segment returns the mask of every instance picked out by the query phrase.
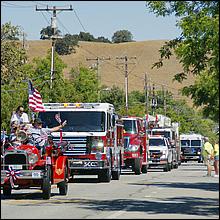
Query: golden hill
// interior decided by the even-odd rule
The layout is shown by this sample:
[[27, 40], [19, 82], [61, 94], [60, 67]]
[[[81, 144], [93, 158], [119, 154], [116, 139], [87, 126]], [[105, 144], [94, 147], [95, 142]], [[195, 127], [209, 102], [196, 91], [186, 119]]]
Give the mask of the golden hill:
[[[131, 42], [118, 44], [114, 44], [91, 42], [79, 42], [79, 46], [74, 54], [61, 56], [62, 60], [69, 66], [64, 71], [65, 77], [68, 77], [68, 73], [71, 68], [77, 67], [81, 64], [86, 66], [91, 67], [96, 65], [96, 60], [86, 60], [87, 58], [92, 59], [96, 59], [97, 57], [104, 58], [111, 58], [108, 60], [100, 61], [99, 68], [99, 74], [101, 79], [101, 83], [111, 87], [114, 85], [124, 88], [125, 75], [124, 60], [120, 59], [116, 59], [116, 57], [121, 57], [128, 56], [128, 87], [129, 91], [136, 90], [144, 91], [144, 76], [147, 72], [148, 85], [152, 87], [154, 83], [156, 90], [161, 90], [163, 85], [166, 90], [173, 92], [175, 98], [184, 98], [192, 106], [192, 101], [188, 98], [180, 96], [179, 90], [184, 86], [191, 84], [194, 80], [193, 76], [189, 76], [188, 79], [181, 84], [177, 82], [173, 82], [172, 80], [175, 74], [182, 71], [181, 65], [178, 62], [175, 57], [171, 57], [171, 59], [165, 61], [163, 67], [151, 69], [153, 63], [159, 61], [160, 55], [158, 51], [165, 41], [161, 40], [151, 40], [153, 41]], [[37, 41], [28, 41], [27, 46], [28, 58], [30, 62], [35, 57], [44, 57], [49, 49], [51, 48], [51, 41], [43, 40], [39, 40]], [[136, 59], [129, 59], [129, 57], [136, 57]]]

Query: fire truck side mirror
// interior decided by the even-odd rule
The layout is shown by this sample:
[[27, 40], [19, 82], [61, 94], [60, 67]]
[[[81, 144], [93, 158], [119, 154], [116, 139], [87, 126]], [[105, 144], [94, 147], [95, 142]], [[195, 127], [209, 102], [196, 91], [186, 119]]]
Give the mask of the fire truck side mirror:
[[112, 115], [112, 125], [114, 128], [115, 124], [115, 115]]

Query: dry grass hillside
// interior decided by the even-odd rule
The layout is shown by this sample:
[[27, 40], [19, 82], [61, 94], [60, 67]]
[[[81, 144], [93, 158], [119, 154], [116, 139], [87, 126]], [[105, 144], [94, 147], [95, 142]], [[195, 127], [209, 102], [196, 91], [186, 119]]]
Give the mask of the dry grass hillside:
[[[76, 50], [76, 53], [69, 55], [61, 56], [62, 60], [69, 66], [64, 71], [65, 77], [68, 77], [68, 73], [71, 68], [77, 67], [81, 64], [90, 67], [96, 65], [96, 61], [94, 60], [87, 61], [86, 58], [94, 59], [97, 57], [110, 58], [110, 60], [100, 61], [99, 68], [99, 74], [101, 78], [101, 83], [110, 87], [114, 85], [124, 88], [125, 74], [124, 69], [124, 61], [116, 58], [117, 57], [136, 57], [136, 59], [128, 59], [128, 78], [129, 84], [128, 86], [129, 92], [133, 90], [139, 90], [143, 91], [144, 87], [144, 75], [146, 72], [149, 85], [155, 84], [156, 90], [161, 90], [163, 84], [165, 89], [172, 92], [175, 98], [184, 98], [180, 95], [179, 91], [183, 86], [191, 84], [194, 80], [192, 76], [189, 76], [188, 79], [181, 84], [177, 82], [172, 81], [174, 75], [182, 70], [181, 66], [173, 56], [170, 60], [165, 61], [163, 67], [158, 69], [157, 68], [151, 69], [154, 62], [158, 61], [160, 55], [158, 51], [165, 41], [159, 40], [152, 40], [154, 41], [131, 42], [127, 43], [115, 44], [88, 42], [79, 42], [79, 46]], [[30, 62], [35, 57], [44, 57], [49, 49], [51, 48], [51, 42], [49, 41], [38, 40], [38, 41], [27, 41], [28, 58]], [[191, 106], [193, 102], [188, 98], [184, 97]]]

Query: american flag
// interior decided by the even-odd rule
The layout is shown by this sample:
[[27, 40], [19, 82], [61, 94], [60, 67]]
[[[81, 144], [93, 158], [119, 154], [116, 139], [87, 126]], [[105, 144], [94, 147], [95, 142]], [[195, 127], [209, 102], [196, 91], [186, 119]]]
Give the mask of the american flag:
[[34, 112], [44, 112], [45, 110], [45, 109], [42, 103], [42, 99], [40, 94], [37, 90], [37, 89], [34, 88], [30, 80], [28, 82], [28, 87], [29, 103], [29, 108]]

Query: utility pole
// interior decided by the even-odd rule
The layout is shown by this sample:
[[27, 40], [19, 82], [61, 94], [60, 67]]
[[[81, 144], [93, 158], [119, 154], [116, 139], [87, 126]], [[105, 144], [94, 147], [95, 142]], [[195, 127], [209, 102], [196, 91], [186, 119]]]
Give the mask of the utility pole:
[[163, 94], [164, 106], [164, 114], [166, 117], [166, 91], [164, 89], [164, 85], [162, 85]]
[[148, 96], [149, 98], [148, 89], [147, 75], [147, 73], [145, 73], [145, 84], [144, 88], [145, 92], [146, 108], [146, 115], [148, 115]]
[[59, 38], [63, 38], [60, 36], [56, 35], [57, 25], [56, 15], [57, 11], [72, 11], [72, 5], [70, 5], [70, 8], [56, 8], [56, 6], [53, 6], [53, 8], [48, 8], [48, 5], [47, 8], [40, 8], [42, 9], [36, 7], [36, 11], [52, 11], [53, 13], [53, 15], [51, 19], [51, 24], [52, 34], [51, 39], [52, 39], [51, 56], [51, 65], [50, 82], [50, 89], [52, 89], [52, 84], [54, 72], [54, 54], [55, 40]]
[[153, 92], [152, 90], [153, 93], [151, 105], [152, 107], [152, 113], [154, 117], [156, 107], [157, 105], [157, 100], [155, 96], [155, 86], [153, 83]]
[[86, 58], [87, 61], [95, 60], [96, 62], [97, 77], [98, 87], [98, 102], [101, 102], [101, 97], [100, 90], [101, 88], [100, 89], [101, 85], [101, 74], [99, 74], [99, 67], [100, 61], [109, 60], [110, 60], [110, 57], [106, 58], [102, 57], [103, 58], [97, 57], [95, 58]]
[[[125, 66], [125, 101], [126, 115], [128, 115], [128, 64], [128, 59], [136, 59], [136, 55], [135, 57], [129, 57], [125, 56], [123, 57], [116, 57], [116, 59], [123, 59], [124, 61], [124, 63], [123, 63]], [[129, 63], [130, 64], [135, 64], [133, 63]]]

